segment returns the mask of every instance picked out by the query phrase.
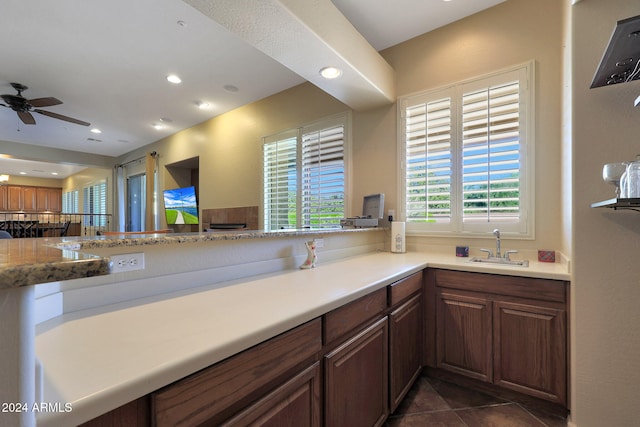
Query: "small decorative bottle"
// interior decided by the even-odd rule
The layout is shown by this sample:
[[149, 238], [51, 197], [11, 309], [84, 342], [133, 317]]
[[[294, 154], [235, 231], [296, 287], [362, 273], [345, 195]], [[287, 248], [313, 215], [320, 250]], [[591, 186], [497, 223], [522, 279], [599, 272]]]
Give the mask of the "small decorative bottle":
[[307, 258], [304, 263], [299, 267], [302, 269], [307, 269], [314, 268], [317, 260], [316, 248], [316, 244], [315, 240], [304, 242], [307, 250]]

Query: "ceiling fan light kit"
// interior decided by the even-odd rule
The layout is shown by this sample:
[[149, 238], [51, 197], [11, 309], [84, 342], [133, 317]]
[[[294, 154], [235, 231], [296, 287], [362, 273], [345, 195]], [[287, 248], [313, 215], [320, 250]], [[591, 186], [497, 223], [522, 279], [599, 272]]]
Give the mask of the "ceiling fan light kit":
[[84, 126], [90, 126], [90, 123], [53, 112], [39, 109], [42, 107], [48, 107], [62, 104], [63, 102], [53, 97], [38, 98], [29, 100], [22, 96], [22, 92], [29, 88], [21, 83], [11, 83], [11, 86], [17, 91], [17, 95], [9, 94], [0, 95], [1, 99], [7, 104], [0, 104], [15, 111], [22, 122], [27, 125], [36, 125], [35, 119], [31, 113], [33, 112], [57, 119]]

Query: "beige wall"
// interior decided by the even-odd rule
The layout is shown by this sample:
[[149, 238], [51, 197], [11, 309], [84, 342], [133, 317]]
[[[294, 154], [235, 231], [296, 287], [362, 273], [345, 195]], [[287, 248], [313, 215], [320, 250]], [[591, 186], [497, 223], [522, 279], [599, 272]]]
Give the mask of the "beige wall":
[[63, 179], [43, 178], [38, 178], [25, 176], [15, 175], [11, 175], [9, 181], [2, 184], [11, 185], [23, 185], [27, 186], [50, 187], [55, 187], [59, 188], [63, 186]]
[[[302, 84], [278, 94], [239, 108], [157, 142], [120, 158], [121, 163], [141, 156], [150, 151], [156, 151], [159, 156], [159, 189], [173, 188], [177, 182], [166, 172], [165, 165], [199, 156], [199, 183], [200, 187], [199, 204], [202, 209], [261, 205], [262, 191], [262, 137], [331, 115], [350, 110], [347, 106], [310, 84]], [[161, 226], [165, 225], [161, 214]]]
[[[536, 198], [539, 202], [536, 208], [536, 241], [512, 242], [510, 248], [542, 248], [559, 250], [566, 246], [562, 239], [560, 167], [561, 149], [562, 3], [555, 0], [510, 0], [503, 4], [458, 22], [383, 51], [383, 55], [396, 70], [398, 94], [403, 95], [436, 87], [532, 60], [537, 61], [536, 108]], [[261, 205], [261, 137], [346, 110], [347, 106], [307, 83], [222, 115], [131, 153], [119, 159], [122, 163], [152, 151], [158, 152], [160, 166], [159, 189], [172, 187], [176, 183], [165, 171], [164, 165], [199, 156], [200, 174], [200, 206], [210, 208]], [[361, 213], [363, 195], [381, 192], [386, 196], [386, 208], [398, 211], [397, 130], [396, 105], [391, 105], [374, 110], [353, 113], [352, 177], [347, 212], [352, 215]], [[443, 239], [450, 246], [459, 242]]]
[[640, 298], [640, 216], [638, 212], [610, 211], [589, 208], [591, 203], [611, 198], [614, 194], [611, 187], [601, 181], [602, 164], [630, 160], [640, 153], [640, 109], [633, 107], [634, 99], [640, 95], [640, 81], [593, 89], [588, 88], [617, 21], [640, 14], [640, 3], [636, 0], [583, 0], [571, 7], [573, 62], [572, 82], [573, 98], [573, 254], [574, 276], [572, 291], [573, 310], [572, 329], [573, 377], [572, 392], [573, 421], [580, 427], [614, 426], [619, 427], [639, 426], [640, 420], [640, 311], [637, 306]]
[[[397, 72], [398, 97], [434, 88], [534, 60], [536, 65], [535, 98], [535, 145], [536, 237], [534, 241], [509, 241], [509, 248], [551, 249], [566, 250], [568, 245], [563, 239], [562, 227], [561, 158], [562, 142], [561, 135], [563, 2], [556, 0], [511, 0], [475, 15], [383, 51], [383, 55]], [[355, 199], [375, 188], [384, 188], [387, 195], [386, 205], [397, 210], [398, 200], [396, 108], [356, 115]], [[414, 245], [441, 243], [449, 245], [469, 244], [469, 240], [440, 238], [413, 238], [408, 241]], [[484, 246], [492, 241], [474, 240], [472, 246]]]

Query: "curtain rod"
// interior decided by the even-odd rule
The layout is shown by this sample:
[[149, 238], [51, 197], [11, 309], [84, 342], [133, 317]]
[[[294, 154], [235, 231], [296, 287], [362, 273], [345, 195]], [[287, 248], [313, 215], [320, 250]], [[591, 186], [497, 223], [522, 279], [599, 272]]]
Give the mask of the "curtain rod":
[[[120, 167], [123, 167], [135, 162], [138, 162], [143, 160], [146, 159], [146, 156], [142, 156], [142, 157], [137, 158], [124, 163], [116, 166]], [[153, 151], [149, 153], [153, 158], [156, 158], [157, 156], [157, 152], [155, 151]]]

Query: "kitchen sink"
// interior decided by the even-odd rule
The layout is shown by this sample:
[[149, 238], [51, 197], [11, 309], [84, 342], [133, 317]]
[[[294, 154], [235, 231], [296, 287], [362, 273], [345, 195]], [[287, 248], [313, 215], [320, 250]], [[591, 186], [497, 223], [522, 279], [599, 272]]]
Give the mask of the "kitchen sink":
[[468, 262], [479, 263], [485, 263], [503, 265], [521, 267], [529, 267], [529, 260], [513, 260], [507, 259], [500, 257], [471, 257]]

